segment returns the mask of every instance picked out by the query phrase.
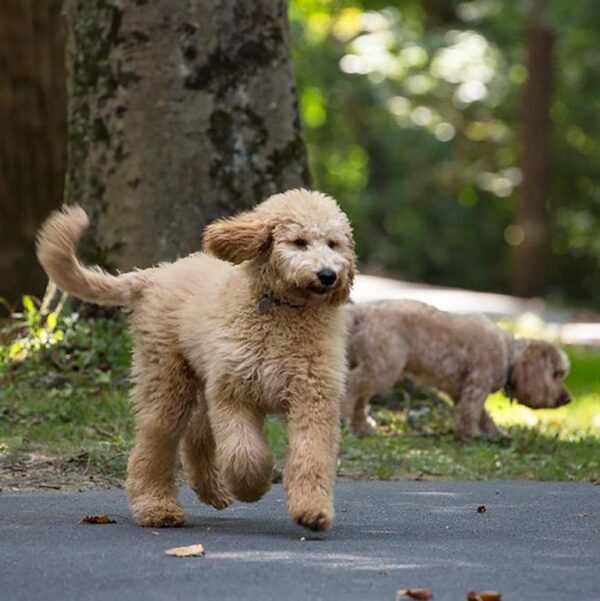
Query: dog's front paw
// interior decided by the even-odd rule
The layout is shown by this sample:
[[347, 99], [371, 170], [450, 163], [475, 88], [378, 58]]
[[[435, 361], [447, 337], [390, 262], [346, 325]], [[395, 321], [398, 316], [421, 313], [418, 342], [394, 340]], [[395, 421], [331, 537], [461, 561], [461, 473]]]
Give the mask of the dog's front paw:
[[332, 526], [334, 516], [333, 503], [331, 499], [328, 495], [318, 493], [312, 496], [308, 495], [296, 496], [292, 494], [288, 499], [290, 513], [294, 521], [304, 527], [315, 531], [322, 530], [326, 530]]
[[333, 509], [323, 508], [309, 508], [298, 510], [292, 510], [292, 517], [296, 523], [312, 531], [321, 531], [329, 529], [332, 525], [334, 520], [334, 513]]
[[131, 507], [132, 513], [135, 520], [139, 525], [146, 527], [161, 528], [180, 527], [185, 524], [186, 517], [183, 508], [175, 501], [167, 499], [139, 499], [134, 502]]

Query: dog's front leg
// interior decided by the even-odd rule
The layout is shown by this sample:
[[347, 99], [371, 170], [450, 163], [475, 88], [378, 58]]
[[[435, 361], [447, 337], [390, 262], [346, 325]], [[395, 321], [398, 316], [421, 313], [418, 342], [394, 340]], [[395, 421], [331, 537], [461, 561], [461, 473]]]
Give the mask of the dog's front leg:
[[307, 384], [292, 391], [289, 399], [286, 420], [289, 442], [289, 456], [284, 476], [284, 485], [286, 489], [289, 509], [293, 519], [299, 524], [315, 531], [328, 529], [332, 525], [334, 518], [333, 495], [339, 433], [339, 391], [325, 391], [316, 385]]
[[273, 465], [274, 461], [262, 429], [263, 416], [247, 403], [237, 397], [229, 386], [218, 386], [211, 392], [207, 391], [208, 413], [216, 445], [216, 462], [228, 488], [236, 499], [245, 502], [254, 502], [260, 499], [271, 487]]
[[506, 439], [510, 438], [508, 432], [502, 428], [496, 425], [489, 413], [484, 408], [482, 412], [479, 425], [481, 430], [484, 435], [490, 438], [502, 438]]

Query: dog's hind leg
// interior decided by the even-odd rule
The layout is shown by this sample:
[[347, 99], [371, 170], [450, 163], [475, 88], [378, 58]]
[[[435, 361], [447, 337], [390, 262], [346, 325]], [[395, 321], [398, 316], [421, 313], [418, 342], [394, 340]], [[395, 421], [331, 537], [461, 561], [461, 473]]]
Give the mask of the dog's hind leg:
[[347, 388], [346, 396], [343, 407], [343, 418], [345, 422], [349, 423], [354, 434], [360, 437], [374, 433], [376, 429], [376, 425], [375, 421], [369, 414], [369, 401], [376, 393], [373, 383], [373, 376], [369, 375], [361, 364], [350, 371], [348, 375]]
[[274, 461], [262, 428], [263, 416], [247, 403], [237, 397], [235, 387], [226, 383], [214, 383], [206, 388], [210, 424], [216, 444], [217, 466], [228, 488], [236, 499], [245, 502], [256, 502], [271, 488], [272, 474]]
[[176, 458], [179, 441], [184, 431], [195, 400], [196, 384], [190, 369], [181, 358], [173, 356], [142, 357], [140, 352], [135, 352], [134, 357], [132, 400], [136, 414], [136, 442], [128, 461], [127, 490], [134, 519], [141, 525], [149, 527], [168, 527], [184, 525], [185, 514], [177, 499], [177, 490], [175, 479]]
[[203, 394], [199, 392], [196, 406], [192, 414], [181, 445], [183, 464], [190, 485], [195, 492], [199, 500], [218, 509], [223, 509], [230, 505], [234, 499], [216, 465], [216, 448], [207, 413], [206, 402]]
[[386, 394], [401, 377], [406, 364], [407, 356], [405, 347], [396, 339], [390, 341], [383, 352], [379, 352], [374, 348], [368, 347], [361, 350], [361, 360], [348, 374], [346, 401], [344, 405], [345, 419], [350, 422], [353, 433], [359, 437], [373, 434], [376, 430], [376, 422], [369, 414], [369, 401], [377, 394]]

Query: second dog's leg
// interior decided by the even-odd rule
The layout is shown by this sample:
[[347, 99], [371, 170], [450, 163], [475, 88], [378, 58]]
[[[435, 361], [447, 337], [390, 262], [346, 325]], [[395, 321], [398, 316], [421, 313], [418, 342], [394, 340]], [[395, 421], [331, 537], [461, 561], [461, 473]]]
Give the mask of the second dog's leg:
[[473, 440], [481, 435], [480, 423], [485, 402], [489, 388], [474, 382], [466, 382], [459, 398], [455, 405], [456, 432], [460, 439], [466, 442]]
[[339, 431], [339, 406], [337, 398], [327, 395], [314, 386], [303, 385], [297, 393], [291, 395], [287, 417], [287, 426], [289, 441], [289, 456], [284, 476], [284, 484], [287, 494], [290, 513], [296, 522], [312, 530], [325, 530], [332, 525], [334, 518], [333, 495]]
[[223, 509], [230, 505], [234, 499], [216, 465], [216, 451], [214, 438], [211, 429], [206, 408], [206, 402], [203, 395], [199, 394], [196, 407], [191, 417], [181, 445], [184, 468], [190, 484], [200, 501], [219, 509]]
[[351, 422], [352, 432], [358, 437], [363, 437], [375, 433], [377, 425], [373, 417], [369, 416], [369, 401], [375, 394], [368, 392], [360, 396], [356, 402]]
[[492, 438], [499, 438], [497, 437], [505, 438], [509, 437], [508, 433], [502, 428], [496, 425], [492, 418], [489, 414], [484, 408], [482, 412], [479, 425], [480, 425], [480, 429], [485, 436]]
[[376, 424], [374, 419], [369, 416], [369, 401], [375, 395], [375, 391], [372, 386], [374, 379], [373, 375], [369, 375], [360, 365], [349, 372], [348, 376], [346, 397], [342, 408], [344, 421], [349, 422], [352, 430], [355, 435], [361, 437], [374, 433], [376, 429]]
[[160, 361], [144, 363], [138, 355], [134, 365], [134, 386], [132, 398], [136, 412], [136, 442], [128, 460], [127, 490], [134, 519], [141, 525], [151, 527], [169, 527], [182, 525], [185, 520], [185, 514], [177, 499], [177, 489], [174, 476], [178, 443], [183, 432], [194, 400], [195, 384], [188, 367], [180, 360], [162, 357]]

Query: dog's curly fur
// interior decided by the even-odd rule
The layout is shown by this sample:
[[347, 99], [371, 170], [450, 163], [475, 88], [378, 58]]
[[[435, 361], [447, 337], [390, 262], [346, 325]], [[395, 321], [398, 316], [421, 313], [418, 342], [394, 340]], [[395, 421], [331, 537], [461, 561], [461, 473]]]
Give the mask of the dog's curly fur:
[[385, 394], [403, 375], [408, 375], [449, 395], [454, 402], [457, 434], [466, 441], [482, 435], [493, 437], [502, 433], [483, 406], [490, 392], [504, 389], [521, 403], [533, 408], [557, 407], [569, 403], [570, 397], [562, 382], [569, 370], [569, 363], [565, 353], [546, 341], [527, 339], [515, 339], [512, 334], [499, 328], [482, 315], [468, 316], [453, 315], [417, 301], [385, 301], [346, 306], [350, 327], [348, 346], [350, 369], [348, 376], [347, 394], [342, 407], [343, 419], [349, 422], [357, 436], [374, 432], [375, 422], [368, 414], [368, 402], [376, 393]]
[[[203, 233], [205, 253], [194, 254], [173, 263], [116, 276], [80, 265], [74, 250], [89, 222], [83, 210], [74, 206], [52, 215], [39, 231], [38, 258], [49, 276], [60, 288], [87, 302], [131, 306], [131, 326], [134, 343], [132, 398], [136, 416], [136, 442], [128, 463], [127, 489], [133, 514], [139, 524], [153, 527], [182, 525], [185, 519], [174, 480], [178, 444], [189, 481], [200, 501], [222, 510], [235, 499], [248, 502], [259, 500], [270, 488], [273, 460], [261, 427], [266, 413], [280, 413], [287, 426], [290, 448], [284, 479], [290, 513], [295, 521], [315, 531], [330, 527], [334, 518], [333, 497], [340, 403], [346, 370], [345, 347], [345, 319], [341, 304], [347, 299], [355, 271], [354, 241], [349, 221], [333, 199], [316, 191], [296, 190], [272, 196], [252, 210], [210, 224]], [[335, 283], [323, 283], [317, 273], [326, 267], [336, 273]]]

